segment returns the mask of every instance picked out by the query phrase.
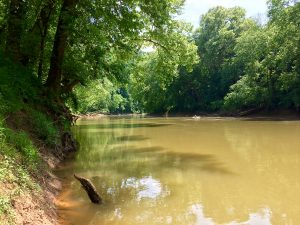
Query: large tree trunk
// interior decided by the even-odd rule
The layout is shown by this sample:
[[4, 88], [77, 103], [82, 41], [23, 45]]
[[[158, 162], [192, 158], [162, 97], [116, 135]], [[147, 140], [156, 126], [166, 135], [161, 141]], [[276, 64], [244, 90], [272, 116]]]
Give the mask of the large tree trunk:
[[21, 51], [21, 42], [22, 28], [22, 24], [24, 5], [24, 1], [22, 0], [11, 0], [9, 8], [9, 13], [7, 25], [8, 30], [7, 35], [5, 50], [5, 54], [9, 57], [15, 62], [24, 64], [23, 57]]
[[54, 8], [54, 4], [55, 4], [52, 0], [48, 0], [44, 6], [41, 10], [40, 15], [37, 21], [37, 24], [39, 28], [40, 34], [40, 44], [38, 62], [38, 76], [39, 80], [42, 80], [43, 68], [43, 63], [45, 47], [46, 39], [48, 32], [49, 25], [50, 21], [50, 17]]
[[61, 89], [62, 71], [62, 67], [64, 56], [65, 51], [67, 44], [69, 35], [68, 28], [70, 20], [72, 16], [72, 12], [77, 4], [78, 0], [64, 0], [63, 3], [60, 14], [57, 29], [55, 36], [54, 44], [51, 57], [50, 68], [48, 76], [46, 83], [46, 87], [47, 87], [50, 95], [55, 98], [59, 98]]

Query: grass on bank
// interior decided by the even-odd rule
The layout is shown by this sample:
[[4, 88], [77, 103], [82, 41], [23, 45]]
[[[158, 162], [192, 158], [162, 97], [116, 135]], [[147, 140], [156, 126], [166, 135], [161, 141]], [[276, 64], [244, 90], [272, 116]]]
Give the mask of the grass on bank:
[[0, 225], [10, 225], [15, 224], [15, 216], [14, 199], [24, 194], [40, 192], [41, 188], [33, 177], [39, 173], [42, 163], [38, 150], [30, 138], [34, 137], [47, 146], [52, 147], [60, 143], [59, 132], [52, 119], [42, 110], [45, 103], [41, 91], [41, 84], [33, 74], [25, 68], [14, 64], [3, 58], [0, 53]]
[[40, 190], [40, 188], [32, 179], [30, 174], [37, 170], [40, 160], [37, 149], [33, 145], [26, 132], [15, 132], [5, 126], [1, 120], [0, 125], [0, 218], [1, 224], [15, 224], [15, 217], [13, 205], [13, 202], [15, 198], [26, 192], [36, 192]]

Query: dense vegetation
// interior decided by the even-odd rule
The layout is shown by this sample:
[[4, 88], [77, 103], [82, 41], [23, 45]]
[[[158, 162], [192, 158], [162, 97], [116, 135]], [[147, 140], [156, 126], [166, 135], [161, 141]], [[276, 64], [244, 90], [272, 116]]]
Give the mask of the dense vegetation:
[[250, 109], [269, 109], [286, 108], [299, 110], [300, 103], [299, 52], [299, 4], [286, 0], [268, 0], [268, 21], [262, 24], [256, 19], [246, 18], [244, 9], [237, 7], [228, 9], [221, 7], [212, 8], [206, 14], [202, 15], [199, 28], [193, 32], [191, 26], [174, 19], [183, 4], [182, 0], [162, 1], [87, 1], [65, 0], [60, 2], [32, 0], [25, 1], [17, 0], [5, 0], [0, 5], [0, 34], [2, 41], [2, 53], [13, 62], [22, 66], [28, 71], [27, 76], [34, 78], [34, 86], [39, 86], [40, 96], [46, 97], [45, 102], [54, 115], [68, 117], [71, 111], [83, 113], [96, 111], [121, 113], [128, 112], [216, 112], [224, 111], [235, 112]]
[[[261, 24], [260, 19], [246, 18], [244, 9], [237, 7], [228, 9], [221, 7], [212, 8], [206, 14], [202, 15], [199, 28], [192, 33], [186, 24], [181, 24], [175, 34], [167, 38], [174, 40], [170, 46], [163, 46], [155, 45], [153, 51], [147, 52], [139, 52], [135, 59], [128, 61], [127, 70], [123, 75], [127, 78], [125, 82], [116, 83], [109, 87], [103, 79], [96, 88], [95, 83], [76, 89], [75, 95], [83, 104], [77, 109], [81, 112], [93, 111], [126, 112], [150, 112], [159, 113], [172, 111], [177, 112], [224, 112], [235, 113], [241, 111], [258, 110], [290, 109], [299, 111], [300, 103], [300, 21], [299, 17], [300, 11], [300, 4], [285, 0], [273, 0], [268, 2], [268, 20]], [[197, 46], [198, 59], [193, 55], [194, 48], [193, 44], [186, 45], [187, 52], [182, 52], [181, 44], [175, 42], [181, 39], [180, 33], [184, 33], [186, 39]], [[108, 99], [115, 104], [108, 104]], [[183, 28], [186, 32], [178, 32]], [[190, 51], [190, 58], [186, 55]], [[94, 101], [90, 101], [92, 97]]]
[[[200, 60], [193, 68], [191, 73], [181, 66], [171, 81], [165, 78], [165, 73], [161, 74], [154, 72], [160, 66], [154, 63], [155, 52], [146, 58], [142, 58], [136, 73], [133, 77], [132, 83], [134, 88], [130, 89], [134, 100], [139, 101], [141, 108], [149, 112], [165, 112], [170, 110], [178, 112], [213, 112], [217, 111], [234, 112], [252, 109], [265, 109], [269, 110], [286, 108], [299, 110], [300, 102], [300, 20], [300, 4], [295, 5], [286, 1], [269, 1], [269, 19], [267, 24], [260, 24], [254, 20], [245, 17], [245, 11], [239, 7], [228, 9], [217, 7], [212, 9], [202, 16], [199, 28], [194, 32], [193, 37], [198, 48], [198, 53]], [[135, 85], [137, 78], [141, 84]], [[157, 77], [161, 77], [159, 84]]]
[[[0, 35], [4, 41], [1, 46], [5, 56], [9, 58], [15, 63], [22, 65], [31, 71], [31, 76], [36, 77], [42, 87], [42, 94], [47, 96], [48, 106], [52, 107], [54, 114], [67, 116], [69, 110], [65, 106], [66, 101], [75, 108], [77, 107], [82, 111], [99, 109], [111, 111], [123, 109], [131, 110], [132, 106], [129, 104], [126, 108], [122, 102], [123, 98], [127, 98], [128, 91], [125, 87], [135, 63], [135, 58], [144, 53], [140, 50], [147, 45], [153, 45], [163, 50], [159, 57], [169, 58], [165, 64], [175, 71], [178, 64], [188, 66], [194, 63], [197, 57], [196, 48], [192, 46], [192, 40], [184, 34], [188, 32], [187, 26], [172, 19], [178, 12], [183, 4], [183, 0], [157, 1], [88, 1], [67, 0], [61, 1], [15, 0], [1, 2]], [[95, 92], [88, 95], [84, 95], [85, 90], [80, 91], [80, 87], [74, 92], [74, 88], [80, 84]], [[165, 52], [173, 57], [168, 57]]]
[[15, 224], [13, 205], [17, 197], [25, 193], [34, 193], [39, 189], [39, 185], [35, 185], [44, 172], [40, 149], [45, 154], [50, 153], [61, 158], [69, 148], [65, 140], [71, 140], [64, 134], [68, 134], [73, 117], [70, 110], [82, 112], [96, 111], [119, 112], [129, 112], [134, 110], [136, 104], [132, 98], [128, 88], [130, 77], [138, 57], [144, 54], [142, 49], [149, 45], [161, 50], [158, 56], [167, 58], [171, 53], [172, 57], [165, 62], [169, 69], [175, 71], [179, 65], [190, 68], [197, 59], [196, 48], [193, 44], [193, 40], [186, 34], [191, 28], [173, 19], [183, 4], [182, 0], [151, 1], [145, 0], [123, 0], [119, 1], [103, 0], [87, 1], [69, 0], [2, 0], [0, 5], [0, 81], [0, 219], [2, 224]]
[[[5, 0], [0, 2], [0, 83], [0, 218], [1, 224], [15, 224], [15, 213], [13, 205], [17, 198], [22, 195], [37, 193], [40, 188], [35, 179], [39, 180], [44, 170], [39, 150], [50, 152], [56, 156], [62, 156], [67, 149], [62, 137], [69, 131], [72, 118], [68, 105], [73, 107], [77, 106], [82, 112], [97, 110], [116, 111], [121, 109], [129, 112], [133, 108], [131, 103], [124, 103], [128, 95], [125, 82], [128, 78], [132, 61], [146, 43], [151, 43], [168, 48], [176, 41], [174, 37], [171, 41], [166, 37], [177, 35], [178, 23], [171, 20], [183, 3], [175, 0], [169, 1], [87, 1], [65, 0], [59, 1], [45, 0]], [[182, 39], [178, 41], [182, 46], [182, 52], [185, 52], [185, 45], [190, 44], [183, 34]], [[75, 90], [75, 86], [80, 84], [96, 92], [86, 92], [82, 86]], [[179, 57], [175, 54], [177, 61]], [[187, 55], [192, 54], [186, 51]]]
[[[41, 166], [41, 160], [36, 146], [40, 144], [58, 156], [65, 149], [60, 136], [69, 131], [73, 113], [102, 112], [118, 113], [137, 112], [162, 113], [169, 112], [235, 112], [252, 109], [293, 109], [299, 111], [300, 99], [300, 4], [287, 0], [269, 0], [268, 22], [261, 24], [254, 19], [246, 18], [244, 10], [238, 7], [229, 9], [218, 7], [209, 10], [201, 19], [199, 28], [195, 31], [190, 25], [175, 19], [183, 6], [184, 0], [93, 0], [1, 0], [0, 5], [0, 95], [0, 183], [4, 184], [13, 183], [18, 187], [32, 188], [31, 174]], [[13, 218], [9, 212], [13, 195], [6, 193], [0, 184], [0, 218], [6, 217], [7, 224], [12, 224]]]

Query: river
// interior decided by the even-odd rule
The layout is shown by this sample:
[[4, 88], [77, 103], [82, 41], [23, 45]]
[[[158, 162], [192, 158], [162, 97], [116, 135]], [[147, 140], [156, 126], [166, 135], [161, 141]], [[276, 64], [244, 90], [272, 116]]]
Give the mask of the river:
[[[72, 159], [66, 161], [55, 173], [64, 180], [64, 187], [57, 201], [59, 212], [65, 224], [82, 225], [152, 225], [156, 224], [201, 225], [295, 225], [300, 224], [300, 121], [272, 121], [207, 118], [194, 119], [190, 118], [146, 118], [134, 117], [130, 118], [104, 117], [105, 118], [80, 120], [74, 128], [74, 133], [80, 144], [80, 149]], [[91, 204], [79, 182], [72, 177], [74, 173], [88, 178], [92, 181], [104, 200], [102, 205]]]

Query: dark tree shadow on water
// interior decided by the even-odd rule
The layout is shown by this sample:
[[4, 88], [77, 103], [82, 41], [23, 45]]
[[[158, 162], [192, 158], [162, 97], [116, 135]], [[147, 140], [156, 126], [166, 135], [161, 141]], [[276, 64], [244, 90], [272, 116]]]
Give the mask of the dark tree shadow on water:
[[[137, 147], [130, 142], [130, 145], [121, 144], [128, 140], [135, 141], [148, 139], [141, 135], [127, 136], [107, 137], [100, 141], [101, 144], [99, 149], [91, 147], [89, 141], [85, 143], [72, 167], [65, 168], [63, 173], [69, 181], [71, 193], [75, 202], [81, 202], [81, 205], [72, 207], [84, 214], [91, 214], [83, 218], [92, 220], [99, 211], [104, 209], [112, 211], [115, 210], [115, 205], [127, 204], [125, 200], [130, 199], [135, 191], [138, 191], [138, 187], [133, 186], [128, 188], [122, 186], [123, 183], [130, 179], [134, 182], [142, 178], [153, 176], [155, 178], [156, 173], [160, 174], [162, 170], [166, 170], [167, 174], [169, 170], [174, 170], [175, 173], [180, 171], [184, 174], [190, 171], [196, 174], [201, 180], [201, 173], [209, 174], [212, 176], [220, 175], [225, 176], [235, 175], [215, 154], [200, 154], [184, 152], [174, 152], [160, 146], [153, 146]], [[74, 181], [73, 173], [85, 176], [91, 180], [105, 201], [104, 206], [89, 206], [91, 205], [85, 193], [80, 189], [80, 185]], [[110, 145], [116, 141], [122, 145]], [[84, 199], [84, 201], [78, 201], [78, 199]], [[91, 143], [94, 143], [94, 139]]]
[[212, 154], [203, 154], [183, 153], [167, 152], [160, 154], [165, 158], [164, 162], [166, 165], [169, 161], [169, 166], [172, 167], [179, 168], [183, 170], [194, 169], [204, 172], [215, 173], [226, 175], [234, 174], [227, 167], [224, 163], [219, 160], [218, 160], [216, 156]]
[[101, 170], [106, 171], [114, 171], [120, 174], [139, 177], [151, 173], [165, 169], [177, 169], [185, 171], [188, 170], [198, 170], [199, 172], [203, 172], [227, 175], [233, 175], [234, 173], [228, 169], [228, 167], [213, 154], [200, 154], [168, 151], [164, 148], [159, 146], [143, 147], [141, 148], [133, 146], [118, 146], [104, 149], [100, 152], [96, 152], [92, 155], [88, 156], [84, 154], [79, 163], [77, 169], [82, 170], [97, 168], [101, 167]]
[[131, 135], [127, 136], [125, 135], [123, 136], [118, 136], [114, 138], [114, 141], [117, 142], [122, 142], [126, 141], [124, 142], [133, 141], [142, 141], [150, 139], [142, 135]]
[[123, 123], [125, 124], [119, 123], [111, 123], [109, 124], [88, 124], [78, 125], [79, 129], [116, 129], [135, 128], [151, 128], [169, 126], [174, 124], [166, 123], [128, 123]]
[[[103, 136], [100, 130], [100, 135], [78, 130], [78, 140], [80, 140], [81, 148], [76, 157], [76, 161], [74, 164], [76, 168], [82, 171], [87, 170], [97, 170], [101, 168], [101, 170], [114, 171], [121, 174], [132, 176], [140, 176], [164, 169], [173, 169], [185, 170], [194, 169], [204, 172], [224, 174], [233, 174], [217, 155], [211, 154], [203, 154], [195, 153], [170, 151], [167, 149], [160, 146], [148, 146], [141, 143], [139, 147], [134, 143], [150, 139], [146, 136], [142, 135], [126, 135], [120, 136], [113, 132], [109, 132], [104, 134]], [[94, 127], [104, 127], [106, 124], [98, 124]], [[149, 126], [157, 126], [157, 124], [143, 124]], [[123, 125], [121, 124], [109, 124], [112, 125]], [[167, 124], [158, 124], [164, 126]]]

